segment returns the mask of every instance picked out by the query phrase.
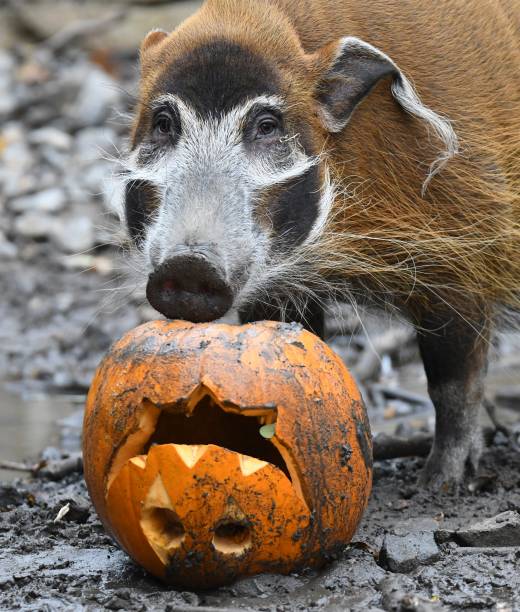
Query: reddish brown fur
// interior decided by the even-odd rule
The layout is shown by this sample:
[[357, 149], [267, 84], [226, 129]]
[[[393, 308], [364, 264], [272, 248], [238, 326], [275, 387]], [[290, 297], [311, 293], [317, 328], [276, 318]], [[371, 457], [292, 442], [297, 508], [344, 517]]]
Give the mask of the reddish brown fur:
[[[143, 53], [142, 101], [146, 104], [158, 75], [188, 49], [217, 37], [236, 41], [268, 58], [282, 73], [289, 105], [289, 124], [310, 123], [316, 151], [323, 151], [335, 179], [343, 188], [335, 201], [332, 218], [321, 240], [309, 246], [309, 261], [318, 261], [323, 276], [356, 278], [380, 300], [404, 306], [418, 323], [433, 300], [477, 320], [477, 310], [489, 314], [496, 303], [516, 308], [520, 305], [520, 129], [520, 55], [517, 8], [512, 0], [445, 0], [436, 4], [426, 0], [306, 0], [208, 0], [200, 11], [170, 35], [149, 40]], [[359, 37], [388, 54], [414, 83], [423, 103], [451, 120], [461, 143], [461, 151], [430, 184], [425, 196], [421, 198], [421, 186], [440, 147], [419, 121], [406, 114], [391, 97], [388, 79], [380, 82], [355, 112], [347, 128], [338, 134], [327, 133], [318, 118], [315, 94], [321, 76], [332, 62], [339, 38], [346, 35]]]

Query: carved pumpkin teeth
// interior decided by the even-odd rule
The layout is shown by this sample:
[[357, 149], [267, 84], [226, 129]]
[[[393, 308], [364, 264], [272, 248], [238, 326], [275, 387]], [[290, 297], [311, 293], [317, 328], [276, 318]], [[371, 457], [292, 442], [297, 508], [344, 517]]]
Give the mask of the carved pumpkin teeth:
[[239, 461], [241, 470], [244, 476], [248, 476], [264, 468], [268, 463], [264, 461], [251, 457], [243, 455], [239, 455]]
[[205, 453], [207, 449], [207, 445], [187, 445], [173, 444], [174, 448], [176, 449], [177, 453], [188, 468], [193, 468]]
[[[140, 457], [144, 458], [133, 463], [143, 468], [142, 461], [146, 462], [146, 455], [140, 454], [151, 450], [154, 446], [166, 443], [172, 444], [187, 467], [193, 468], [205, 453], [209, 443], [237, 452], [243, 475], [249, 475], [261, 469], [270, 463], [282, 470], [292, 483], [298, 495], [303, 499], [303, 493], [297, 477], [297, 473], [288, 457], [288, 453], [281, 449], [276, 440], [276, 411], [275, 407], [263, 408], [252, 408], [242, 411], [229, 405], [223, 406], [212, 397], [208, 388], [201, 384], [194, 389], [184, 403], [184, 412], [179, 405], [172, 409], [168, 404], [158, 407], [148, 400], [143, 401], [138, 429], [131, 433], [115, 454], [107, 480], [106, 492], [126, 461]], [[205, 420], [212, 419], [216, 432], [209, 431], [204, 438], [205, 444], [192, 443], [194, 437], [200, 436], [199, 431], [204, 430]], [[243, 447], [251, 447], [251, 454], [241, 452]], [[252, 442], [246, 443], [242, 439], [245, 435]], [[231, 436], [232, 430], [236, 430], [236, 434]], [[213, 412], [221, 417], [211, 416]]]
[[131, 463], [141, 469], [145, 469], [146, 465], [146, 455], [141, 455], [131, 458], [130, 461]]

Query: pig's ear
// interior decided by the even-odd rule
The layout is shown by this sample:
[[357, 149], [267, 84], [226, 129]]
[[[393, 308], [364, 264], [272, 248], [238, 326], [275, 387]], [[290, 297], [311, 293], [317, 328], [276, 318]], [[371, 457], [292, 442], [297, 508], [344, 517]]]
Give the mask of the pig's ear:
[[154, 29], [148, 33], [142, 42], [140, 48], [141, 57], [147, 52], [164, 40], [168, 35], [166, 31], [159, 29]]
[[319, 75], [316, 95], [319, 112], [323, 123], [330, 132], [340, 132], [349, 121], [357, 105], [361, 103], [380, 80], [387, 77], [391, 78], [389, 89], [396, 102], [408, 113], [425, 123], [428, 129], [434, 132], [443, 148], [436, 160], [431, 164], [429, 173], [423, 186], [423, 193], [429, 181], [458, 151], [458, 139], [449, 121], [424, 104], [410, 82], [398, 67], [388, 56], [375, 47], [355, 37], [346, 37], [319, 50], [315, 56]]
[[328, 130], [332, 132], [339, 132], [345, 127], [356, 107], [370, 92], [381, 79], [390, 76], [397, 79], [400, 73], [395, 64], [384, 54], [374, 47], [356, 38], [347, 37], [328, 45], [318, 52], [318, 57], [324, 69], [319, 80], [316, 95], [322, 120]]

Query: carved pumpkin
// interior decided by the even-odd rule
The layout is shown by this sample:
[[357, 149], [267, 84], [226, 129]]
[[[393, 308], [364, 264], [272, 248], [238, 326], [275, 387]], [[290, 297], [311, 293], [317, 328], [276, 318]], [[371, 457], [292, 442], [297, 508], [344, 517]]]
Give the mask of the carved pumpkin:
[[84, 472], [91, 498], [106, 528], [136, 561], [164, 581], [187, 588], [209, 588], [229, 582], [238, 576], [268, 571], [289, 572], [304, 566], [318, 566], [349, 542], [363, 513], [371, 487], [371, 438], [364, 408], [357, 387], [340, 359], [319, 339], [296, 325], [267, 322], [243, 326], [157, 321], [138, 327], [114, 345], [99, 367], [88, 396], [84, 425]]

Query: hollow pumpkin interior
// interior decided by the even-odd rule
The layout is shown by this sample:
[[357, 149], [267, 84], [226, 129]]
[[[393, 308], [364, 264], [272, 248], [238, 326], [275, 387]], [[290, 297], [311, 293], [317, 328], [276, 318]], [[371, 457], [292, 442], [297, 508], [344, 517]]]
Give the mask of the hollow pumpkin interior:
[[219, 402], [205, 387], [199, 386], [187, 400], [158, 406], [144, 399], [138, 428], [129, 435], [114, 456], [106, 485], [106, 492], [125, 463], [130, 460], [145, 461], [150, 448], [156, 445], [174, 444], [192, 448], [194, 456], [207, 445], [213, 445], [238, 453], [245, 462], [250, 458], [273, 465], [281, 471], [289, 481], [296, 493], [309, 509], [309, 505], [303, 495], [298, 468], [293, 460], [291, 452], [277, 437], [276, 432], [278, 413], [276, 407], [257, 407], [241, 409], [227, 402]]

